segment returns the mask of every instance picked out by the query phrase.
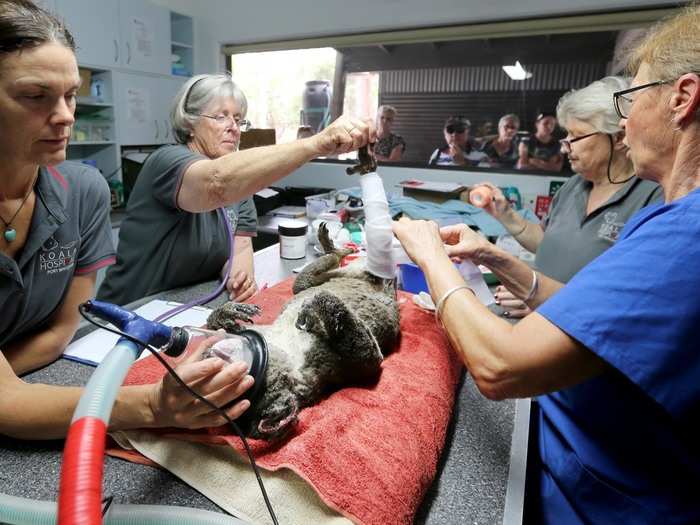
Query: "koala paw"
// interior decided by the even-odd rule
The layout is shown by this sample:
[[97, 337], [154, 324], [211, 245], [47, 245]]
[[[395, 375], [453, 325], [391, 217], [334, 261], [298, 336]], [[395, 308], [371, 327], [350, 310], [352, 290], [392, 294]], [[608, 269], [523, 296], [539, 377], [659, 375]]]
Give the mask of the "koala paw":
[[207, 325], [212, 329], [218, 329], [222, 328], [228, 332], [234, 333], [243, 329], [239, 322], [253, 323], [253, 317], [261, 313], [261, 309], [257, 305], [242, 303], [228, 302], [214, 310], [207, 320]]

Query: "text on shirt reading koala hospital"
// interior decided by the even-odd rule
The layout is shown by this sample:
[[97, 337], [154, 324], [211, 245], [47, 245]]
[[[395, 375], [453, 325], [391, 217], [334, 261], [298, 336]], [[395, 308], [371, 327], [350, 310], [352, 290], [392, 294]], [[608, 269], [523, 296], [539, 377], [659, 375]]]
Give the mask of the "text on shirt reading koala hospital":
[[40, 270], [44, 272], [48, 275], [65, 271], [73, 268], [75, 264], [75, 257], [77, 250], [77, 241], [72, 241], [62, 245], [52, 236], [43, 244], [42, 249], [39, 255]]

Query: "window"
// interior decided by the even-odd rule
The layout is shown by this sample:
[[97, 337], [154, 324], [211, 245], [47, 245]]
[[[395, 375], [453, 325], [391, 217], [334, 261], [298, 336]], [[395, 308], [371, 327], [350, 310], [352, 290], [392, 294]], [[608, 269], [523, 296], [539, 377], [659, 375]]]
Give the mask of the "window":
[[[248, 97], [248, 113], [246, 118], [257, 128], [275, 128], [277, 143], [289, 142], [296, 139], [299, 127], [311, 122], [316, 128], [322, 122], [329, 121], [328, 105], [323, 103], [329, 101], [334, 76], [337, 52], [331, 48], [319, 48], [315, 49], [293, 50], [238, 54], [231, 57], [231, 71], [235, 81]], [[311, 96], [307, 91], [307, 82], [317, 82], [308, 87], [316, 96]], [[304, 99], [313, 106], [304, 106]]]
[[[466, 135], [460, 134], [461, 146], [470, 151], [469, 167], [493, 166], [501, 170], [515, 169], [517, 165], [510, 152], [507, 163], [486, 162], [476, 151], [485, 150], [498, 131], [499, 118], [510, 113], [517, 115], [520, 123], [512, 144], [526, 143], [535, 131], [535, 122], [539, 114], [554, 113], [561, 94], [573, 88], [580, 88], [608, 74], [619, 74], [624, 68], [627, 49], [650, 23], [668, 14], [669, 10], [631, 12], [473, 26], [436, 28], [406, 32], [348, 36], [265, 45], [269, 47], [303, 47], [324, 43], [329, 47], [286, 51], [249, 53], [255, 46], [228, 46], [224, 51], [232, 54], [231, 65], [234, 77], [249, 96], [250, 118], [256, 126], [275, 127], [279, 143], [294, 139], [299, 125], [309, 125], [313, 133], [343, 112], [361, 117], [375, 117], [378, 106], [389, 105], [397, 110], [391, 132], [403, 138], [405, 146], [400, 162], [407, 166], [427, 166], [436, 154], [440, 165], [441, 148], [447, 146], [446, 124], [449, 116], [462, 116], [472, 124]], [[556, 155], [558, 141], [566, 132], [557, 126], [547, 141]], [[309, 89], [321, 88], [327, 96], [309, 96]], [[517, 66], [521, 69], [510, 76], [503, 66]], [[560, 169], [567, 172], [565, 161]]]

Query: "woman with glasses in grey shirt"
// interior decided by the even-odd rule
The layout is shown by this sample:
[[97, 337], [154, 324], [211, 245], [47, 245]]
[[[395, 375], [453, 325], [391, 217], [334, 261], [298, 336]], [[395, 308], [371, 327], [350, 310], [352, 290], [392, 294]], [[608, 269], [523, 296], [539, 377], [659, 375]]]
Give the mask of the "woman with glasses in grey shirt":
[[[628, 79], [611, 76], [594, 82], [584, 88], [567, 93], [560, 99], [557, 109], [558, 120], [568, 132], [566, 138], [561, 141], [561, 151], [568, 156], [575, 174], [558, 191], [552, 201], [549, 212], [541, 224], [529, 222], [516, 213], [498, 188], [489, 183], [484, 183], [493, 190], [494, 199], [486, 208], [524, 248], [535, 253], [535, 268], [543, 274], [565, 284], [584, 266], [614, 244], [626, 221], [644, 206], [662, 199], [662, 190], [657, 184], [637, 178], [623, 142], [624, 135], [612, 102], [612, 94], [629, 86]], [[504, 316], [521, 318], [531, 311], [524, 302], [533, 286], [532, 272], [522, 261], [504, 254], [493, 269], [501, 278], [502, 285], [494, 295], [504, 310]]]
[[[362, 121], [342, 117], [318, 134], [289, 143], [237, 151], [247, 109], [246, 97], [229, 75], [197, 75], [185, 83], [174, 101], [171, 118], [177, 145], [163, 146], [152, 154], [144, 164], [128, 202], [127, 215], [121, 226], [116, 264], [109, 269], [98, 294], [101, 300], [122, 304], [162, 291], [223, 277], [226, 281], [230, 299], [242, 302], [257, 292], [253, 269], [253, 251], [250, 237], [256, 234], [256, 214], [250, 195], [288, 174], [316, 156], [343, 153], [357, 148], [369, 140], [371, 125]], [[234, 233], [234, 254], [232, 267], [228, 267], [228, 228]]]

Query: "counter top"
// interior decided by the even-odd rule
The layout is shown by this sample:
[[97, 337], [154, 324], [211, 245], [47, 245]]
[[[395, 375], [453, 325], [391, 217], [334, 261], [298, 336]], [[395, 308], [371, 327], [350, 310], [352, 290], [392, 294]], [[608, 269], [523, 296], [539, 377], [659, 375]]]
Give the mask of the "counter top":
[[[466, 374], [462, 378], [437, 475], [416, 515], [416, 524], [520, 524], [522, 519], [529, 410], [529, 400], [495, 402], [487, 400], [478, 391], [470, 375]], [[0, 436], [0, 490], [11, 495], [55, 501], [57, 494], [63, 441], [25, 442]], [[116, 503], [141, 503], [179, 505], [210, 510], [221, 511], [215, 504], [166, 471], [105, 457], [104, 496], [113, 495]], [[260, 286], [264, 283], [271, 285], [291, 275], [292, 270], [315, 258], [310, 248], [305, 260], [288, 261], [279, 258], [279, 244], [255, 253], [256, 279]], [[62, 359], [47, 367], [24, 377], [26, 381], [80, 386], [86, 383], [94, 368]], [[202, 284], [166, 292], [132, 303], [133, 308], [155, 297], [176, 301], [185, 302], [214, 290], [216, 282]], [[215, 306], [226, 301], [223, 295], [209, 305]], [[90, 327], [83, 327], [77, 337], [89, 331]]]

